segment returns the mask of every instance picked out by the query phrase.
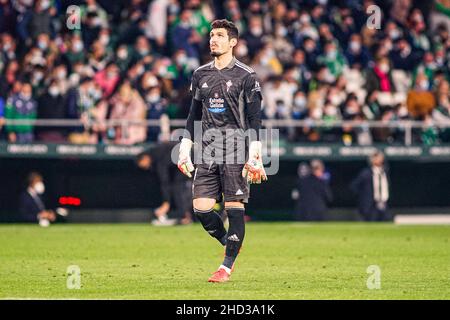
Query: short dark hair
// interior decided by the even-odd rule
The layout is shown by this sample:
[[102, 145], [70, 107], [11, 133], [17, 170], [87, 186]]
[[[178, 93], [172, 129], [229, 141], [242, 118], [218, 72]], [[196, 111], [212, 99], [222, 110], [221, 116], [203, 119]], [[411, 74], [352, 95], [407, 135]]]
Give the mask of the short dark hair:
[[216, 20], [211, 23], [211, 29], [223, 28], [227, 30], [228, 35], [230, 39], [234, 38], [239, 39], [239, 33], [238, 29], [234, 23], [225, 19], [219, 19], [221, 20]]
[[37, 181], [42, 181], [43, 179], [42, 175], [39, 173], [34, 171], [30, 173], [29, 174], [27, 177], [28, 186], [34, 185], [33, 184]]

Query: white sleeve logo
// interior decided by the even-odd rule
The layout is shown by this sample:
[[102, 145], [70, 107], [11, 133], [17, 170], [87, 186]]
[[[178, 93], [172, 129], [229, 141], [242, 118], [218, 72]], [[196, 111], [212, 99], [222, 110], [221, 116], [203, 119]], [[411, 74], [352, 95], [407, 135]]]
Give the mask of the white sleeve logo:
[[254, 89], [251, 90], [254, 91], [259, 91], [257, 92], [261, 91], [261, 89], [260, 85], [258, 81], [255, 81], [255, 85]]

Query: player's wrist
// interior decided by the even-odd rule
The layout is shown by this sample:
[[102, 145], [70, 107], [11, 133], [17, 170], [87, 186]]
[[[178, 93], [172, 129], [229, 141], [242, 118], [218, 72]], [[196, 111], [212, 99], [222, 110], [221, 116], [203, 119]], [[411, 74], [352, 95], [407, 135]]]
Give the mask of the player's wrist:
[[183, 138], [181, 141], [180, 148], [180, 154], [189, 154], [191, 150], [193, 143], [193, 141], [187, 138]]
[[249, 150], [249, 159], [254, 159], [258, 158], [261, 159], [262, 155], [262, 143], [259, 141], [253, 141], [250, 143]]

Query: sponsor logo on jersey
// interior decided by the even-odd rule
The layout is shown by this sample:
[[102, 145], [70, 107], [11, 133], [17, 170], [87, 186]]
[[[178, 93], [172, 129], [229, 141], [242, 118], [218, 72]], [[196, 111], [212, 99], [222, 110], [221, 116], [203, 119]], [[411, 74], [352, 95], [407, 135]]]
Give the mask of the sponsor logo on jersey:
[[211, 112], [216, 113], [221, 113], [225, 111], [225, 108], [224, 103], [225, 103], [224, 99], [219, 97], [218, 93], [214, 93], [214, 98], [210, 98], [209, 101], [210, 106], [209, 106], [208, 110]]

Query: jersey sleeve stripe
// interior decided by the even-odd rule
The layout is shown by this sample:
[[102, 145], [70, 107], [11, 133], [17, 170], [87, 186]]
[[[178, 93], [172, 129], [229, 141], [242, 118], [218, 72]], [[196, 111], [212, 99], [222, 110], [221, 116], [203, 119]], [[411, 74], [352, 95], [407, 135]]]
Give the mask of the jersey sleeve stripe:
[[235, 65], [245, 70], [250, 73], [255, 73], [255, 71], [251, 68], [245, 65], [238, 61], [237, 60], [235, 64], [237, 64]]

